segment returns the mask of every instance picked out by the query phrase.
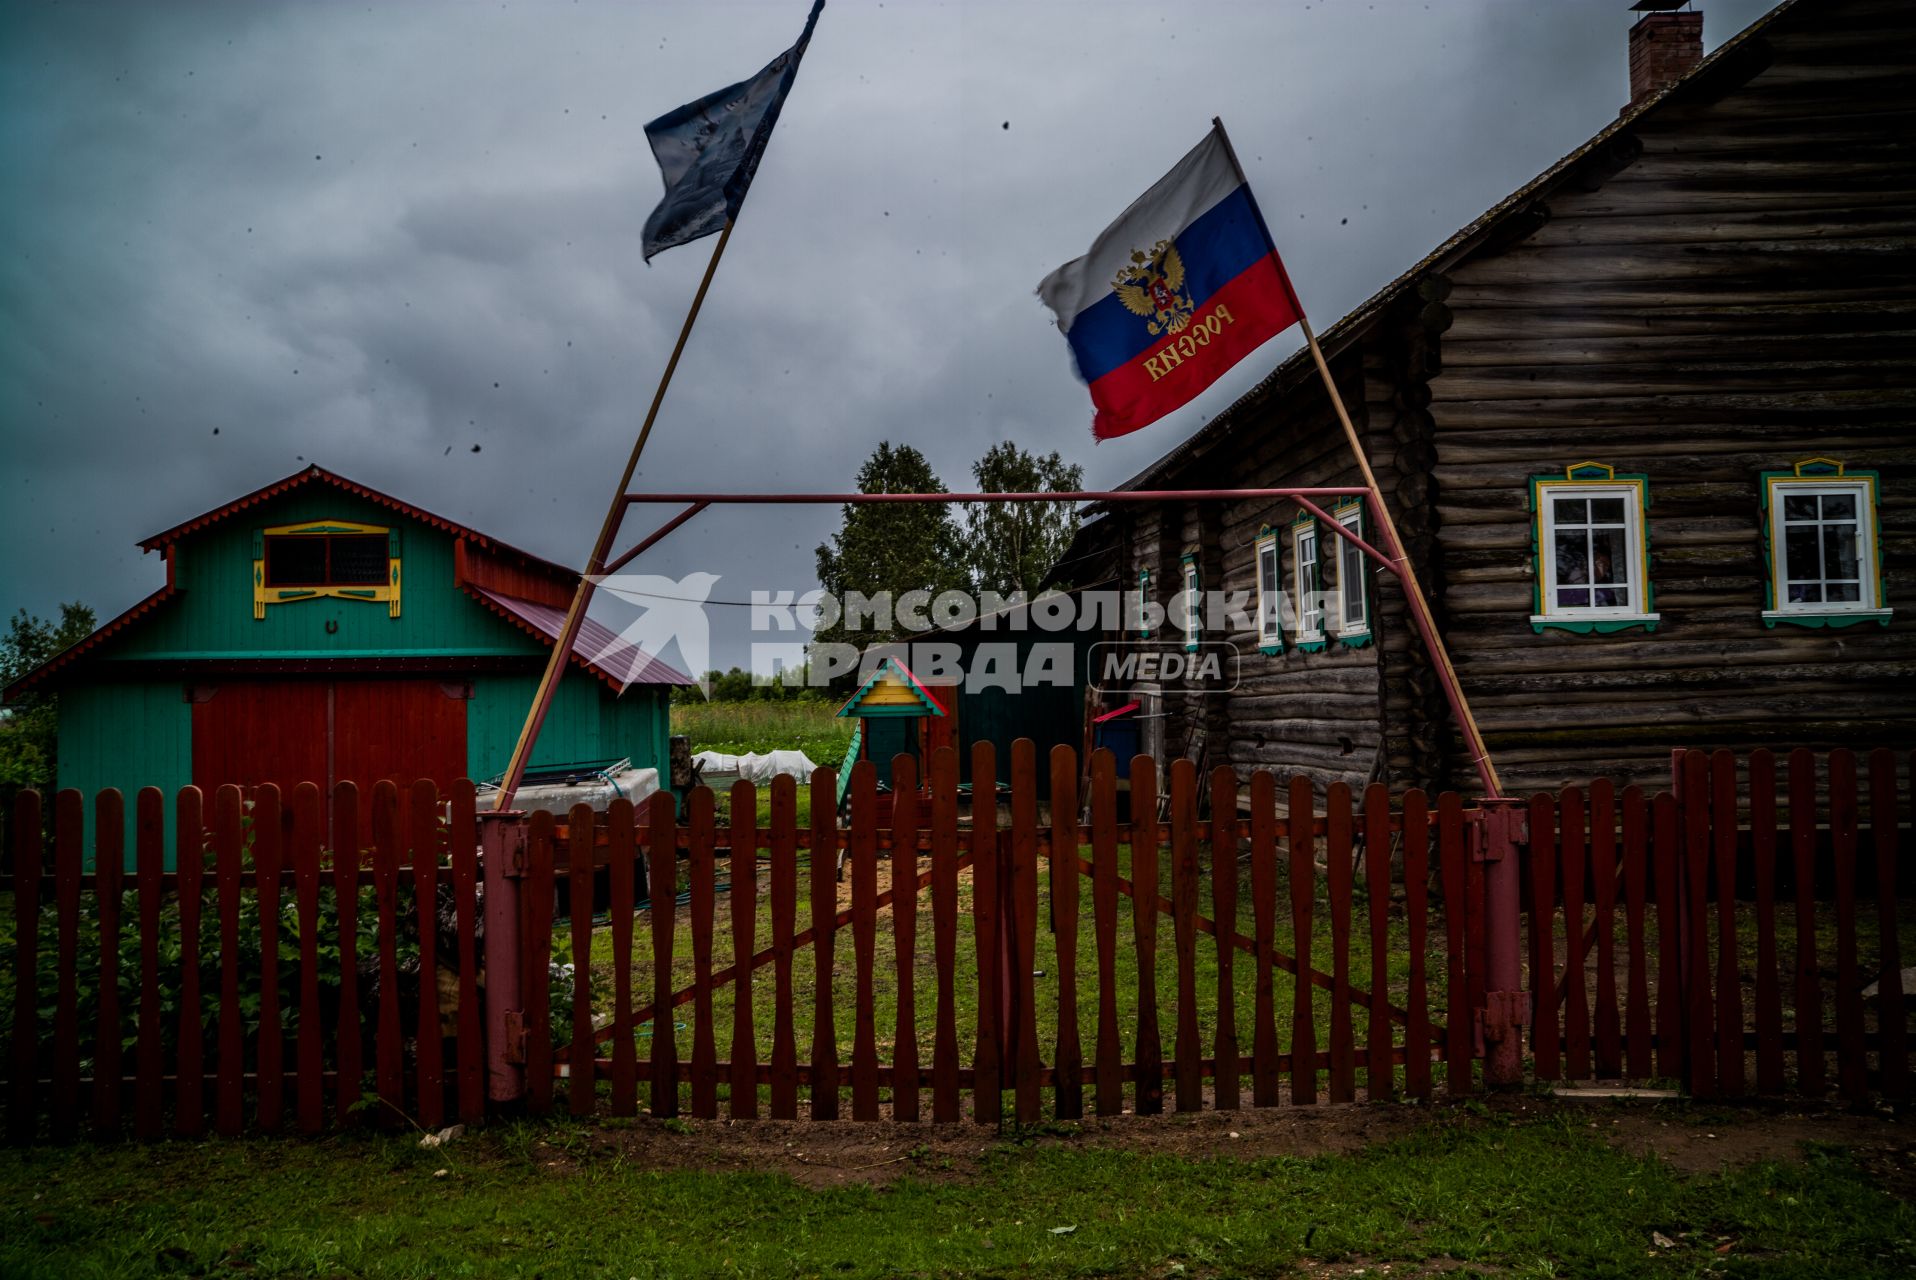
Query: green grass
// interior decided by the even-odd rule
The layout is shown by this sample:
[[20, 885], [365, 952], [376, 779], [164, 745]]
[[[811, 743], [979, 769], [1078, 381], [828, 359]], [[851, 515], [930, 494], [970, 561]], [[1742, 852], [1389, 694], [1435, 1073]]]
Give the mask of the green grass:
[[[836, 718], [837, 701], [805, 700], [778, 702], [687, 702], [672, 706], [672, 733], [688, 737], [692, 752], [711, 751], [735, 755], [801, 749], [815, 764], [837, 770], [850, 746], [853, 721]], [[797, 815], [800, 826], [809, 825], [811, 812], [810, 788], [801, 782], [797, 789]], [[770, 823], [770, 787], [760, 786], [757, 793], [757, 811], [760, 824]], [[729, 802], [722, 793], [715, 796], [722, 821]]]
[[[1614, 1150], [1571, 1116], [1524, 1120], [1443, 1110], [1406, 1137], [1348, 1155], [1243, 1159], [1143, 1154], [1074, 1140], [992, 1144], [961, 1173], [942, 1173], [921, 1154], [897, 1182], [810, 1189], [776, 1172], [710, 1173], [642, 1168], [613, 1132], [566, 1125], [492, 1127], [441, 1151], [422, 1151], [411, 1138], [352, 1135], [320, 1141], [256, 1140], [0, 1152], [0, 1275], [86, 1278], [161, 1275], [337, 1276], [996, 1275], [1294, 1275], [1327, 1264], [1351, 1273], [1547, 1276], [1897, 1276], [1916, 1270], [1916, 1211], [1884, 1193], [1842, 1150], [1812, 1148], [1803, 1164], [1762, 1163], [1712, 1176], [1683, 1177], [1659, 1161]], [[700, 1144], [698, 1132], [672, 1138], [656, 1131], [648, 1141]]]
[[[1058, 1031], [1058, 938], [1045, 927], [1051, 901], [1049, 866], [1040, 866], [1033, 988], [1040, 1056], [1047, 1065], [1055, 1060]], [[979, 996], [970, 876], [958, 881], [953, 1010], [962, 1063], [970, 1065], [977, 1027]], [[935, 1035], [937, 976], [930, 888], [920, 892], [913, 943], [914, 1033], [921, 1067], [931, 1068]], [[1096, 1060], [1100, 987], [1091, 880], [1078, 877], [1080, 923], [1075, 948], [1080, 1053], [1085, 1064]], [[876, 914], [872, 981], [875, 1041], [880, 1064], [892, 1062], [899, 989], [894, 911], [883, 908]], [[1118, 898], [1113, 989], [1124, 1061], [1135, 1061], [1141, 973], [1130, 897]], [[848, 925], [835, 933], [833, 980], [834, 1036], [842, 1069], [849, 1066], [856, 1038], [857, 967], [852, 931]], [[1167, 1063], [1174, 1055], [1178, 1025], [1178, 964], [1172, 919], [1159, 915], [1153, 965], [1162, 1052]], [[1194, 1006], [1202, 1057], [1211, 1057], [1220, 1011], [1219, 954], [1215, 938], [1198, 933], [1193, 958]], [[809, 1061], [816, 985], [814, 950], [809, 945], [794, 952], [792, 1021], [800, 1061]], [[1250, 954], [1233, 952], [1231, 987], [1239, 1052], [1248, 1056], [1253, 1045], [1256, 966]], [[1406, 1005], [1410, 972], [1407, 927], [1399, 902], [1387, 908], [1389, 1000]], [[752, 974], [753, 1029], [759, 1063], [770, 1061], [777, 1001], [770, 965]], [[1352, 987], [1370, 988], [1369, 901], [1358, 891], [1348, 954]], [[611, 1013], [613, 949], [609, 927], [595, 926], [591, 946], [595, 1012]], [[1426, 961], [1427, 996], [1434, 1023], [1445, 1020], [1444, 934], [1439, 920], [1430, 931]], [[641, 1007], [651, 996], [651, 914], [641, 911], [634, 921], [634, 1004]], [[1281, 1051], [1289, 1051], [1293, 1040], [1294, 979], [1280, 968], [1273, 974], [1273, 1004]], [[688, 909], [680, 907], [674, 929], [673, 987], [689, 987], [695, 977]], [[1320, 898], [1313, 913], [1312, 964], [1325, 973], [1333, 972], [1335, 949], [1328, 902]], [[728, 1060], [736, 987], [728, 982], [712, 994], [714, 1038], [719, 1060]], [[715, 971], [732, 963], [731, 903], [721, 894], [713, 943]], [[1320, 1052], [1328, 1048], [1334, 1012], [1331, 992], [1313, 987], [1311, 1018]], [[767, 870], [761, 863], [755, 947], [764, 950], [772, 938]], [[1236, 930], [1248, 938], [1256, 935], [1248, 868], [1241, 868]], [[1290, 906], [1285, 873], [1279, 870], [1277, 944], [1282, 952], [1291, 949]], [[1357, 1046], [1357, 1084], [1364, 1085], [1363, 1046], [1367, 1043], [1369, 1011], [1353, 1000], [1350, 1013]], [[694, 1005], [675, 1010], [678, 1057], [691, 1061]], [[796, 930], [810, 927], [810, 867], [800, 866]], [[553, 956], [564, 963], [572, 959], [570, 931], [562, 924], [555, 933]], [[1200, 913], [1211, 914], [1213, 877], [1204, 867], [1199, 884]], [[1160, 893], [1169, 899], [1173, 888], [1168, 850], [1159, 856]], [[649, 1055], [651, 1027], [637, 1027], [639, 1057]], [[880, 892], [891, 884], [888, 854], [877, 870]], [[1120, 849], [1119, 876], [1131, 874], [1129, 849]], [[1392, 1043], [1403, 1043], [1404, 1029], [1391, 1024]], [[1444, 1067], [1436, 1063], [1432, 1075], [1441, 1087]], [[721, 860], [717, 878], [725, 881], [730, 870]], [[1404, 1069], [1397, 1067], [1393, 1077], [1401, 1089]]]
[[837, 768], [851, 741], [852, 721], [836, 719], [837, 702], [807, 699], [794, 701], [690, 702], [672, 706], [672, 733], [689, 737], [692, 752], [707, 751], [740, 754], [786, 749], [802, 750], [818, 765]]

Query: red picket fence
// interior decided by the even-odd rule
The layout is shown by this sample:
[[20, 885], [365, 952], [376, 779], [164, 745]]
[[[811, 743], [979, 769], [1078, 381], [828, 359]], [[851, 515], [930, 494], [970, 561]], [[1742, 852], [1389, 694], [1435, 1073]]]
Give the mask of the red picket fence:
[[[1289, 816], [1279, 816], [1276, 779], [1260, 772], [1249, 783], [1250, 820], [1237, 818], [1240, 782], [1228, 767], [1211, 775], [1212, 817], [1198, 816], [1196, 771], [1188, 760], [1172, 763], [1160, 822], [1155, 761], [1139, 756], [1130, 773], [1131, 822], [1118, 822], [1114, 758], [1101, 751], [1090, 760], [1088, 822], [1079, 823], [1079, 763], [1069, 747], [1051, 753], [1049, 821], [1040, 823], [1036, 752], [1021, 740], [1010, 760], [1008, 825], [993, 804], [964, 813], [953, 751], [935, 752], [923, 792], [911, 757], [896, 758], [890, 824], [875, 822], [879, 799], [871, 762], [853, 766], [848, 827], [832, 820], [833, 772], [815, 774], [810, 833], [796, 829], [794, 781], [772, 782], [769, 828], [758, 829], [754, 786], [735, 783], [725, 827], [707, 790], [693, 791], [681, 825], [667, 796], [653, 796], [645, 822], [619, 802], [598, 823], [588, 809], [531, 818], [524, 862], [526, 1026], [542, 1025], [551, 962], [571, 957], [571, 1043], [553, 1051], [532, 1035], [523, 1062], [531, 1110], [550, 1110], [559, 1073], [573, 1114], [593, 1112], [604, 1079], [611, 1113], [633, 1115], [642, 1083], [654, 1114], [718, 1117], [722, 1092], [728, 1117], [797, 1118], [803, 1090], [811, 1119], [836, 1119], [848, 1087], [852, 1119], [920, 1119], [958, 1121], [968, 1093], [974, 1120], [1001, 1120], [1008, 1091], [1019, 1122], [1055, 1115], [1104, 1114], [1163, 1111], [1167, 1081], [1177, 1110], [1232, 1107], [1276, 1104], [1286, 1079], [1292, 1103], [1353, 1100], [1359, 1090], [1431, 1097], [1433, 1063], [1443, 1063], [1451, 1093], [1473, 1089], [1470, 992], [1481, 991], [1482, 911], [1451, 912], [1440, 927], [1451, 961], [1429, 973], [1432, 871], [1440, 869], [1447, 902], [1463, 903], [1472, 885], [1462, 801], [1410, 793], [1393, 813], [1385, 787], [1370, 787], [1359, 815], [1348, 786], [1331, 786], [1317, 817], [1308, 779], [1291, 780]], [[650, 987], [635, 1008], [635, 922], [629, 868], [642, 856], [650, 867]], [[881, 913], [890, 912], [890, 1058], [881, 1058], [875, 982]], [[810, 1056], [800, 1059], [794, 972], [807, 946], [812, 960]], [[573, 873], [586, 842], [611, 878], [605, 925], [591, 924], [592, 877]], [[608, 934], [613, 958], [609, 1016], [593, 1024], [595, 938]], [[934, 980], [921, 1005], [915, 978], [920, 908], [928, 893]], [[769, 1055], [762, 1057], [754, 1023], [758, 972], [769, 967], [774, 985]], [[655, 1034], [642, 1061], [634, 1037], [690, 1004], [689, 1054], [674, 1034]], [[998, 766], [990, 743], [972, 748], [973, 795], [992, 795]], [[571, 902], [569, 946], [554, 952], [554, 898]], [[727, 1059], [718, 1057], [720, 990], [732, 1004]], [[842, 1008], [840, 937], [851, 941], [850, 1009]], [[841, 839], [847, 856], [849, 903], [839, 905], [835, 869]], [[730, 920], [720, 921], [714, 888], [721, 870], [730, 877]], [[970, 946], [959, 939], [961, 876], [969, 881]], [[682, 928], [691, 949], [690, 982], [673, 977]], [[797, 908], [800, 849], [808, 850], [809, 910]], [[760, 874], [769, 887], [769, 948], [760, 939]], [[1246, 956], [1250, 1008], [1238, 1010], [1238, 955]], [[1288, 975], [1290, 1017], [1283, 1020], [1275, 999], [1278, 975]], [[1362, 929], [1366, 974], [1352, 974], [1353, 934]], [[1095, 991], [1095, 1011], [1080, 1017], [1079, 986]], [[1361, 901], [1354, 874], [1358, 852], [1368, 853]], [[851, 1024], [849, 1055], [841, 1043], [841, 1012]]]
[[[173, 805], [177, 870], [166, 871], [164, 797], [153, 787], [137, 793], [131, 875], [123, 846], [123, 798], [111, 789], [96, 796], [93, 856], [82, 850], [83, 797], [72, 790], [55, 796], [47, 875], [40, 796], [24, 791], [12, 807], [12, 872], [0, 886], [13, 891], [13, 974], [8, 1133], [15, 1142], [34, 1138], [43, 1115], [52, 1137], [117, 1133], [129, 1115], [136, 1137], [215, 1131], [296, 1129], [308, 1133], [359, 1119], [432, 1125], [483, 1116], [485, 1064], [476, 951], [474, 801], [470, 783], [456, 784], [442, 805], [430, 781], [417, 784], [406, 797], [386, 781], [373, 789], [371, 841], [360, 840], [358, 788], [345, 782], [333, 794], [333, 836], [357, 856], [341, 858], [321, 849], [326, 826], [319, 789], [308, 782], [283, 800], [276, 787], [216, 790], [209, 824], [200, 790], [183, 788]], [[436, 983], [442, 939], [457, 977], [449, 1013]], [[407, 940], [410, 985], [401, 974], [400, 939]]]
[[1529, 985], [1533, 993], [1532, 1070], [1540, 1080], [1675, 1079], [1697, 1097], [1825, 1093], [1833, 1072], [1840, 1096], [1855, 1101], [1874, 1091], [1896, 1101], [1909, 1097], [1908, 1003], [1902, 980], [1905, 933], [1916, 933], [1909, 872], [1898, 868], [1910, 845], [1910, 791], [1899, 787], [1897, 756], [1884, 748], [1867, 757], [1865, 802], [1855, 754], [1837, 749], [1821, 764], [1809, 750], [1792, 751], [1782, 772], [1773, 753], [1759, 749], [1741, 764], [1728, 751], [1677, 753], [1673, 791], [1650, 796], [1603, 781], [1530, 800]]
[[7, 1132], [14, 1142], [131, 1129], [138, 1137], [407, 1121], [430, 1127], [504, 1107], [591, 1113], [675, 1115], [873, 1120], [1016, 1121], [1179, 1110], [1462, 1093], [1519, 1080], [1518, 1024], [1528, 1016], [1530, 1068], [1538, 1080], [1674, 1079], [1699, 1096], [1782, 1093], [1908, 1096], [1909, 1055], [1900, 930], [1916, 926], [1916, 907], [1897, 880], [1910, 803], [1891, 753], [1790, 758], [1682, 755], [1673, 792], [1651, 796], [1602, 781], [1509, 808], [1350, 788], [1213, 770], [1205, 816], [1193, 765], [1134, 760], [1125, 817], [1112, 756], [1052, 752], [1044, 811], [1036, 751], [1016, 743], [1004, 776], [990, 744], [973, 746], [971, 790], [960, 790], [953, 750], [935, 752], [922, 787], [910, 756], [896, 760], [889, 815], [869, 762], [855, 764], [842, 826], [833, 771], [813, 775], [811, 821], [800, 825], [796, 783], [735, 787], [723, 815], [709, 790], [566, 815], [480, 816], [471, 785], [372, 788], [368, 833], [351, 783], [332, 796], [331, 842], [318, 789], [237, 791], [182, 789], [171, 808], [178, 870], [166, 870], [167, 807], [157, 789], [136, 796], [130, 860], [119, 793], [97, 795], [89, 852], [80, 794], [20, 795], [10, 814], [9, 890]]

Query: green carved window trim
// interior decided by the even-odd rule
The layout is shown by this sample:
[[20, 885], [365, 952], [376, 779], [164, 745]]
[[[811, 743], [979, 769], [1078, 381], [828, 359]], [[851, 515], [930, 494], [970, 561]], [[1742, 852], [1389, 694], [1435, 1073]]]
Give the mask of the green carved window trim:
[[1137, 605], [1138, 635], [1144, 639], [1150, 639], [1152, 632], [1146, 621], [1146, 609], [1149, 602], [1149, 594], [1152, 577], [1151, 572], [1148, 568], [1140, 568], [1137, 589]]
[[[1277, 530], [1268, 524], [1260, 527], [1254, 542], [1254, 572], [1258, 601], [1258, 653], [1267, 656], [1278, 656], [1284, 652], [1281, 600], [1282, 596], [1282, 559]], [[1272, 557], [1272, 598], [1267, 598], [1263, 569], [1266, 552]], [[1267, 618], [1275, 624], [1267, 633], [1265, 627]]]
[[1200, 648], [1202, 629], [1202, 576], [1198, 565], [1196, 549], [1186, 551], [1180, 556], [1181, 576], [1181, 594], [1185, 599], [1184, 631], [1185, 639], [1182, 647], [1185, 652], [1196, 652]]
[[[1338, 644], [1344, 648], [1359, 649], [1372, 645], [1374, 635], [1372, 622], [1375, 603], [1371, 572], [1362, 551], [1342, 537], [1337, 537], [1338, 571]], [[1345, 629], [1345, 554], [1347, 546], [1355, 554], [1358, 567], [1358, 579], [1364, 607], [1364, 621], [1361, 629]], [[1365, 537], [1364, 507], [1361, 500], [1351, 499], [1332, 507], [1330, 514], [1359, 537]], [[1320, 568], [1323, 554], [1320, 547]]]
[[[1327, 646], [1322, 604], [1323, 578], [1322, 560], [1323, 556], [1322, 536], [1316, 518], [1307, 514], [1299, 517], [1290, 526], [1293, 557], [1293, 580], [1297, 597], [1295, 646], [1300, 653], [1322, 652]], [[1310, 581], [1306, 582], [1300, 544], [1301, 535], [1307, 532], [1312, 536], [1313, 556]], [[1304, 625], [1310, 612], [1307, 601], [1312, 598], [1318, 599], [1318, 628], [1308, 631]]]
[[[1533, 581], [1533, 611], [1530, 620], [1534, 635], [1548, 630], [1559, 630], [1578, 635], [1606, 635], [1639, 628], [1654, 634], [1661, 620], [1655, 605], [1655, 585], [1650, 574], [1651, 548], [1648, 514], [1651, 504], [1647, 473], [1618, 473], [1613, 466], [1592, 460], [1567, 465], [1562, 474], [1532, 475], [1527, 484], [1526, 510], [1532, 515], [1529, 567]], [[1593, 486], [1634, 488], [1637, 504], [1635, 526], [1639, 540], [1638, 572], [1641, 576], [1642, 613], [1619, 616], [1578, 617], [1574, 614], [1546, 613], [1546, 573], [1542, 549], [1546, 494], [1549, 490]]]
[[[1894, 612], [1886, 606], [1887, 582], [1881, 549], [1880, 473], [1873, 470], [1849, 470], [1842, 461], [1824, 457], [1813, 457], [1796, 462], [1791, 469], [1759, 472], [1760, 530], [1765, 569], [1764, 606], [1760, 616], [1765, 629], [1774, 629], [1778, 623], [1810, 629], [1841, 629], [1869, 622], [1888, 627]], [[1874, 598], [1849, 609], [1795, 610], [1779, 604], [1781, 575], [1785, 573], [1775, 540], [1773, 515], [1777, 490], [1784, 485], [1795, 487], [1826, 485], [1860, 491], [1868, 508], [1867, 519], [1858, 522], [1868, 538], [1864, 560], [1875, 572], [1862, 575], [1874, 588]]]

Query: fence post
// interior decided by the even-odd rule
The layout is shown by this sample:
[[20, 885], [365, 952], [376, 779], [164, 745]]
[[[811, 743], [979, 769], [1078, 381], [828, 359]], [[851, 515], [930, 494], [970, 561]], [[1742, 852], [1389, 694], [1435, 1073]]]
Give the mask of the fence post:
[[521, 1102], [525, 1094], [526, 1033], [523, 1016], [521, 883], [525, 869], [526, 815], [521, 811], [479, 811], [485, 928], [484, 949], [486, 982], [484, 988], [488, 1099], [495, 1103]]
[[1523, 1083], [1522, 1049], [1528, 1012], [1521, 971], [1521, 909], [1519, 848], [1529, 844], [1527, 803], [1509, 798], [1486, 798], [1476, 802], [1482, 814], [1479, 855], [1485, 863], [1485, 1007], [1481, 1013], [1485, 1054], [1484, 1081], [1489, 1088], [1515, 1088]]

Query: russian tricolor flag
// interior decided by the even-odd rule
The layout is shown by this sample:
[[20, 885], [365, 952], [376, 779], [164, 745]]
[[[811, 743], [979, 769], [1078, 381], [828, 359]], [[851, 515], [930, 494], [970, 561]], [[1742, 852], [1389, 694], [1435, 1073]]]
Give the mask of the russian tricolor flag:
[[1069, 340], [1080, 375], [1089, 384], [1096, 411], [1092, 433], [1101, 440], [1138, 430], [1186, 403], [1256, 348], [1304, 315], [1220, 126], [1098, 236], [1089, 252], [1047, 276], [1037, 290]]

